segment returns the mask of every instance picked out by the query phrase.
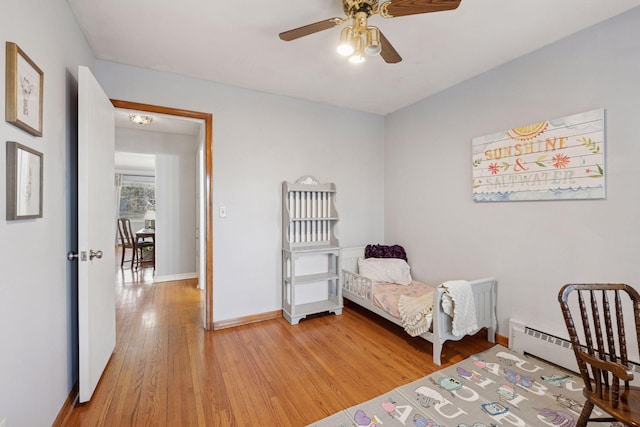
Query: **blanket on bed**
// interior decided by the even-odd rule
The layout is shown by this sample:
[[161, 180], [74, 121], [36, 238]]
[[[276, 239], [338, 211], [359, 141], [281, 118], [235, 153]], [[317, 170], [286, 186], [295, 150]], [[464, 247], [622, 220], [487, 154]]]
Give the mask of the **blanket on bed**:
[[[310, 425], [314, 427], [354, 427], [358, 426], [379, 427], [497, 427], [535, 427], [542, 426], [575, 427], [584, 402], [582, 393], [583, 383], [580, 376], [534, 358], [515, 353], [504, 347], [498, 345], [458, 363], [360, 404], [351, 407]], [[362, 379], [362, 387], [367, 387], [367, 381], [376, 380], [374, 376]], [[604, 423], [589, 423], [589, 426], [612, 426], [616, 424]], [[593, 416], [605, 416], [596, 406]]]
[[398, 308], [404, 329], [410, 335], [414, 337], [429, 331], [431, 325], [433, 308], [433, 292], [427, 292], [426, 294], [416, 297], [401, 295], [398, 302]]
[[461, 280], [455, 280], [442, 283], [440, 286], [445, 289], [442, 297], [442, 307], [445, 313], [452, 317], [452, 334], [455, 336], [462, 336], [474, 332], [478, 329], [477, 319], [473, 294], [471, 287], [467, 281]]

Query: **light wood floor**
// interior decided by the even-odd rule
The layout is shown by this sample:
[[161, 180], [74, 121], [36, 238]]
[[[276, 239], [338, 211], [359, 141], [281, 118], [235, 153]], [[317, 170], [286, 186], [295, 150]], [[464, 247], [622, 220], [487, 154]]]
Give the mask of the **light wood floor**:
[[[432, 345], [419, 338], [410, 338], [402, 329], [353, 306], [346, 307], [340, 316], [329, 315], [306, 320], [293, 327], [282, 318], [213, 332], [203, 331], [201, 291], [195, 288], [193, 280], [155, 284], [134, 282], [117, 285], [117, 342], [115, 351], [91, 401], [72, 410], [64, 425], [77, 426], [304, 426], [340, 410], [364, 401], [437, 370], [431, 359]], [[492, 346], [480, 335], [444, 345], [443, 363], [452, 364]]]

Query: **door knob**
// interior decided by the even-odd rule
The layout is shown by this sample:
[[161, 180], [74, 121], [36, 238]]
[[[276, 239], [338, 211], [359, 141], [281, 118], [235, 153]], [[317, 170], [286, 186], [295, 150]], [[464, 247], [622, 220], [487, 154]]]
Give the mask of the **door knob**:
[[101, 259], [103, 255], [103, 253], [101, 250], [95, 251], [91, 249], [90, 252], [90, 260], [94, 260], [92, 259], [95, 258]]

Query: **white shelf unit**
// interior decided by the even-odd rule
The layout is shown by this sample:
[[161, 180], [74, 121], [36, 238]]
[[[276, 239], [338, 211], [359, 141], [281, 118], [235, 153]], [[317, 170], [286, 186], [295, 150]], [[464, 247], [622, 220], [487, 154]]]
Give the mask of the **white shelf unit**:
[[292, 324], [296, 324], [308, 315], [326, 312], [332, 312], [338, 315], [342, 313], [343, 304], [341, 287], [339, 281], [341, 267], [339, 242], [336, 236], [336, 228], [338, 216], [335, 206], [335, 187], [333, 183], [321, 184], [312, 176], [305, 176], [293, 183], [283, 181], [282, 190], [283, 221], [282, 228], [283, 315]]

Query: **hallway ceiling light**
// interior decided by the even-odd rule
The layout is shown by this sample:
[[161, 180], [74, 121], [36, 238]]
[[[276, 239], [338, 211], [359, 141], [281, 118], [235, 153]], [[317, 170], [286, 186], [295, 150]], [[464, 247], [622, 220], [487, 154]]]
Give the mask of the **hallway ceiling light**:
[[153, 120], [153, 116], [149, 115], [135, 114], [133, 113], [128, 115], [131, 122], [138, 124], [145, 125], [151, 124]]

